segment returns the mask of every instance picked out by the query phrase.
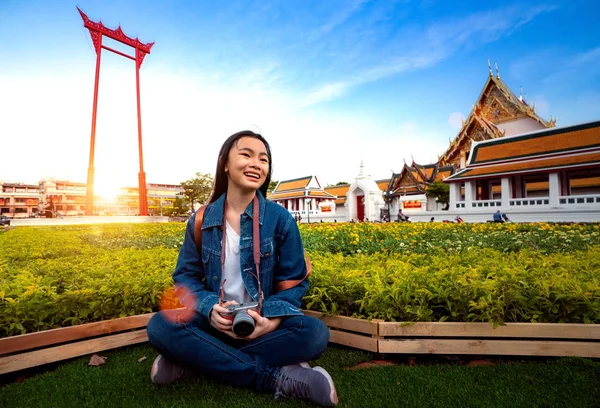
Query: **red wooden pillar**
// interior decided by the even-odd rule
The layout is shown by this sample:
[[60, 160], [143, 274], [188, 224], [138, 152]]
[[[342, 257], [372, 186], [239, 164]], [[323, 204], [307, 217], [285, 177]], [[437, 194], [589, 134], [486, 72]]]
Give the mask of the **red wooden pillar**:
[[90, 29], [90, 32], [92, 36], [97, 56], [96, 63], [95, 80], [93, 100], [93, 106], [91, 130], [91, 135], [89, 161], [86, 192], [86, 208], [85, 215], [93, 215], [94, 187], [94, 163], [95, 141], [96, 124], [97, 110], [98, 92], [102, 42], [102, 35], [97, 32]]
[[140, 170], [138, 175], [139, 189], [139, 199], [140, 205], [139, 209], [140, 215], [147, 216], [148, 214], [147, 193], [146, 176], [143, 167], [143, 159], [142, 136], [141, 117], [140, 94], [140, 90], [139, 69], [141, 65], [143, 57], [137, 47], [136, 49], [136, 82], [137, 104], [138, 137], [139, 162]]

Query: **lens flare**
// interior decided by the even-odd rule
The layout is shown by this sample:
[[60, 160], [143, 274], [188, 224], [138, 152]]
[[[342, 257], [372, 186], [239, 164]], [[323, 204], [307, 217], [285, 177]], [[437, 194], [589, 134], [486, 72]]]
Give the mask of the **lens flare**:
[[[193, 320], [196, 315], [195, 307], [196, 303], [196, 297], [191, 291], [181, 285], [180, 287], [167, 289], [160, 297], [159, 308], [164, 317], [168, 320], [174, 323], [189, 322]], [[179, 301], [183, 298], [183, 304]]]

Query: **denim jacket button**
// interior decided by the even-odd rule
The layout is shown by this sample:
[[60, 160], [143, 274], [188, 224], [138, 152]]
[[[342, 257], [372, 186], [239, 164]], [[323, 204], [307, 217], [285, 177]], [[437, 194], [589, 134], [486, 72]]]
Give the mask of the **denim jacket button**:
[[216, 277], [215, 275], [213, 278], [214, 281], [217, 281], [218, 279], [217, 275]]

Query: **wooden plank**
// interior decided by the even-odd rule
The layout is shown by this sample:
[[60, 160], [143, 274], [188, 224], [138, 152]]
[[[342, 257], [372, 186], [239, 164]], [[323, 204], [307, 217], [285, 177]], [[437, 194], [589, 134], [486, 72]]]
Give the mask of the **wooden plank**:
[[0, 356], [12, 353], [75, 340], [81, 339], [133, 329], [141, 328], [145, 328], [148, 322], [154, 313], [139, 315], [97, 322], [90, 323], [74, 326], [43, 331], [8, 337], [0, 339]]
[[321, 319], [327, 326], [340, 329], [377, 336], [378, 334], [378, 321], [375, 320], [371, 321], [364, 319], [353, 318], [344, 316], [332, 316], [322, 317], [323, 313], [307, 310], [301, 311], [307, 316], [315, 317]]
[[494, 329], [492, 324], [486, 323], [431, 322], [429, 323], [421, 322], [403, 326], [402, 323], [380, 322], [379, 327], [379, 336], [402, 336], [413, 337], [417, 336], [428, 337], [489, 337], [538, 338], [585, 339], [595, 339], [600, 340], [600, 324], [538, 323], [508, 323], [504, 326], [499, 326]]
[[545, 356], [576, 356], [594, 358], [600, 358], [600, 344], [596, 342], [541, 341], [515, 340], [491, 340], [417, 339], [398, 340], [384, 339], [379, 341], [377, 350], [381, 353], [431, 354], [461, 354], [484, 355]]
[[145, 329], [137, 331], [117, 334], [100, 338], [57, 346], [34, 351], [12, 355], [4, 357], [0, 357], [0, 374], [8, 373], [45, 364], [116, 348], [129, 345], [146, 342], [148, 340], [146, 330]]
[[367, 336], [353, 333], [346, 332], [335, 330], [330, 330], [330, 342], [333, 343], [343, 345], [362, 350], [377, 352], [378, 346], [378, 342], [377, 338]]

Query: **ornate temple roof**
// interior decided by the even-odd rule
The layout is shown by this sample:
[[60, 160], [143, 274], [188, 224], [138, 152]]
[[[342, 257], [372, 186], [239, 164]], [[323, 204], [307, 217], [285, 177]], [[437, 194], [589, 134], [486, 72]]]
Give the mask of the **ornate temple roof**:
[[468, 164], [472, 166], [496, 162], [519, 159], [527, 157], [534, 157], [587, 149], [598, 148], [600, 141], [598, 134], [598, 121], [574, 126], [545, 130], [501, 139], [488, 143], [482, 144], [476, 143], [473, 147], [471, 156]]
[[[540, 117], [535, 110], [535, 104], [531, 104], [521, 96], [517, 97], [502, 80], [498, 73], [495, 77], [490, 70], [490, 74], [484, 86], [475, 106], [479, 105], [482, 108], [488, 108], [483, 111], [485, 116], [490, 118], [497, 124], [508, 120], [512, 120], [520, 116], [528, 116], [547, 128], [556, 126], [556, 118], [552, 118], [548, 121]], [[505, 99], [504, 101], [493, 93], [493, 88], [497, 89]], [[519, 112], [514, 112], [511, 108], [515, 109]], [[508, 103], [513, 106], [507, 106]], [[493, 102], [497, 102], [496, 106]]]
[[531, 105], [521, 96], [517, 97], [500, 78], [499, 72], [496, 65], [496, 75], [494, 76], [488, 61], [489, 76], [467, 119], [463, 124], [458, 134], [444, 153], [440, 156], [438, 161], [440, 165], [447, 165], [454, 164], [458, 169], [462, 157], [465, 153], [470, 151], [471, 142], [489, 140], [505, 137], [506, 133], [505, 126], [510, 122], [516, 122], [528, 117], [537, 128], [548, 128], [556, 126], [556, 119], [552, 118], [548, 121], [540, 117], [535, 111], [535, 104]]
[[304, 188], [308, 185], [312, 178], [312, 176], [308, 176], [295, 179], [280, 182], [276, 187], [274, 191], [283, 191], [299, 189]]
[[544, 130], [490, 141], [478, 142], [473, 146], [472, 153], [466, 168], [447, 178], [448, 182], [456, 182], [469, 179], [492, 178], [498, 178], [502, 176], [529, 173], [542, 173], [557, 170], [591, 167], [600, 165], [600, 121], [578, 125]]
[[308, 176], [279, 182], [275, 189], [273, 191], [267, 198], [270, 200], [288, 199], [297, 198], [323, 198], [335, 200], [336, 196], [325, 191], [320, 185], [316, 176]]
[[410, 165], [405, 163], [400, 173], [394, 173], [390, 180], [387, 188], [394, 195], [424, 194], [429, 184], [435, 181], [442, 181], [456, 171], [454, 165], [446, 166], [441, 166], [437, 163], [421, 165], [414, 162]]
[[351, 184], [345, 184], [341, 185], [329, 187], [326, 187], [324, 190], [329, 193], [336, 196], [335, 204], [344, 204], [346, 200], [346, 195], [349, 189], [350, 185]]

